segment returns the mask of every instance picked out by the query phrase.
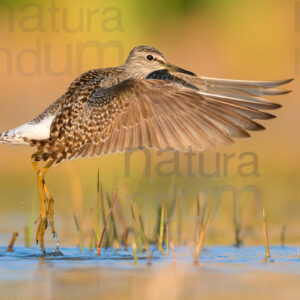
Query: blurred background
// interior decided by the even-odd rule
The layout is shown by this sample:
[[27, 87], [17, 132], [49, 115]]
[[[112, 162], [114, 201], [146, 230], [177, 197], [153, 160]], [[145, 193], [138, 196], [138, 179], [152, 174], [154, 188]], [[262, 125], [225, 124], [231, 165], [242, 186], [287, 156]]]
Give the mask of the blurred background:
[[[151, 176], [145, 175], [145, 153], [138, 152], [128, 156], [130, 169], [127, 176], [125, 170], [126, 154], [118, 154], [95, 158], [66, 162], [49, 171], [46, 178], [55, 200], [55, 223], [63, 246], [79, 243], [73, 216], [73, 212], [82, 228], [84, 243], [88, 245], [93, 226], [90, 211], [96, 205], [98, 168], [103, 189], [111, 195], [118, 186], [120, 193], [120, 201], [126, 222], [131, 223], [130, 202], [135, 201], [144, 220], [146, 233], [155, 236], [157, 211], [163, 201], [170, 208], [174, 200], [174, 189], [180, 199], [181, 226], [182, 236], [178, 243], [189, 242], [193, 237], [196, 212], [196, 198], [199, 193], [202, 203], [208, 199], [214, 203], [213, 193], [216, 188], [231, 187], [222, 194], [222, 199], [208, 235], [208, 244], [233, 244], [235, 240], [234, 233], [237, 226], [245, 244], [261, 244], [263, 240], [260, 228], [260, 217], [262, 206], [266, 210], [271, 244], [279, 244], [284, 230], [286, 243], [298, 244], [300, 240], [299, 225], [300, 201], [300, 155], [299, 127], [300, 91], [299, 81], [300, 67], [300, 3], [296, 1], [276, 0], [246, 0], [242, 1], [220, 0], [112, 1], [107, 0], [65, 1], [33, 1], [17, 0], [0, 3], [0, 83], [1, 89], [0, 106], [1, 110], [0, 131], [8, 130], [32, 119], [65, 92], [70, 82], [83, 72], [89, 69], [116, 66], [123, 63], [131, 49], [137, 45], [150, 45], [159, 49], [170, 62], [204, 76], [224, 78], [259, 80], [283, 79], [293, 77], [297, 80], [287, 86], [293, 93], [272, 99], [283, 105], [282, 109], [275, 112], [278, 118], [262, 123], [267, 127], [266, 131], [255, 133], [251, 139], [237, 141], [236, 146], [207, 152], [194, 158], [192, 177], [189, 171], [186, 156], [178, 155], [176, 163], [177, 172], [173, 170], [174, 164], [166, 161], [174, 158], [174, 154], [157, 154], [154, 150], [147, 153]], [[0, 244], [7, 244], [12, 232], [17, 230], [21, 233], [17, 243], [24, 244], [23, 231], [26, 226], [30, 233], [36, 228], [31, 223], [39, 213], [39, 203], [36, 184], [36, 176], [30, 162], [30, 157], [33, 152], [29, 147], [0, 145]], [[221, 172], [210, 177], [201, 175], [201, 170], [213, 174], [217, 167]], [[244, 191], [234, 202], [231, 190]], [[227, 165], [224, 161], [226, 154], [233, 157]], [[48, 231], [47, 236], [49, 246], [54, 244]]]

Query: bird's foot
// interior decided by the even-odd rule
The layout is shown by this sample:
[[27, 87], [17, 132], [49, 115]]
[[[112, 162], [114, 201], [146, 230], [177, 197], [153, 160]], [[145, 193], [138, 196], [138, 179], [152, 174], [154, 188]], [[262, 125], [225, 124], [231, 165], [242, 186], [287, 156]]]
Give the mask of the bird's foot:
[[35, 239], [37, 244], [39, 244], [44, 255], [46, 254], [44, 246], [44, 237], [45, 231], [47, 227], [47, 218], [45, 215], [41, 215], [37, 218], [36, 222], [38, 225], [36, 234], [36, 238]]
[[49, 222], [51, 223], [49, 224], [53, 224], [53, 220], [51, 221], [41, 215], [36, 219], [35, 223], [38, 223], [38, 226], [36, 234], [36, 243], [40, 245], [42, 253], [42, 256], [63, 256], [63, 254], [60, 250], [59, 245], [59, 241], [56, 233], [53, 226], [52, 232], [53, 236], [56, 242], [56, 246], [54, 251], [51, 253], [46, 253], [44, 245], [44, 238], [45, 232], [48, 226]]
[[63, 255], [59, 248], [59, 240], [57, 234], [55, 230], [54, 223], [54, 201], [52, 197], [48, 191], [49, 198], [48, 199], [47, 215], [48, 223], [48, 225], [49, 223], [52, 231], [53, 238], [55, 239], [56, 245], [55, 253], [58, 255]]

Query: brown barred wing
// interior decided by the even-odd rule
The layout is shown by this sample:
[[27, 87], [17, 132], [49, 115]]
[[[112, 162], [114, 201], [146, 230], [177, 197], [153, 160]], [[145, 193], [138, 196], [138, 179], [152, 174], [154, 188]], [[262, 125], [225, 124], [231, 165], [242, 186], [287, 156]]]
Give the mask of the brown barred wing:
[[[80, 148], [76, 147], [68, 158], [84, 157], [89, 154], [90, 156], [143, 149], [147, 148], [176, 150], [181, 151], [202, 151], [208, 148], [215, 148], [222, 145], [230, 145], [234, 143], [233, 138], [244, 138], [250, 136], [248, 132], [265, 128], [251, 119], [268, 119], [274, 117], [260, 110], [279, 107], [266, 100], [255, 101], [219, 96], [204, 95], [192, 89], [187, 88], [169, 81], [157, 80], [143, 80], [129, 79], [109, 89], [96, 92], [87, 103], [85, 116], [82, 120], [85, 127], [84, 131], [85, 141]], [[110, 97], [110, 108], [100, 105], [105, 97]]]
[[107, 89], [100, 89], [92, 94], [77, 117], [75, 126], [69, 129], [67, 121], [56, 137], [62, 141], [55, 149], [44, 147], [44, 155], [56, 159], [58, 163], [64, 159], [73, 159], [80, 156], [84, 157], [89, 154], [90, 156], [143, 149], [147, 148], [176, 150], [181, 151], [202, 151], [208, 148], [215, 148], [222, 145], [230, 145], [234, 143], [233, 138], [243, 138], [251, 136], [248, 131], [260, 130], [265, 128], [252, 119], [268, 119], [274, 116], [261, 111], [265, 109], [274, 109], [280, 106], [264, 99], [238, 97], [206, 93], [166, 80], [144, 79], [129, 79]]

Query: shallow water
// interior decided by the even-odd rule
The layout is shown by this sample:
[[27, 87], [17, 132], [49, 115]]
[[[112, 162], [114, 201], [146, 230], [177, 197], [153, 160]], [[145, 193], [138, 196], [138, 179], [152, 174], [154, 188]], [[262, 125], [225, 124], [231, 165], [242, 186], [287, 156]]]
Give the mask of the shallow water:
[[[6, 252], [7, 247], [0, 247], [0, 270], [10, 269], [27, 270], [33, 267], [42, 261], [58, 268], [91, 267], [97, 266], [108, 267], [111, 269], [130, 269], [138, 267], [139, 264], [143, 265], [147, 264], [147, 253], [138, 254], [138, 264], [134, 263], [133, 255], [132, 249], [120, 249], [118, 250], [110, 248], [101, 250], [101, 256], [96, 255], [96, 250], [90, 251], [84, 248], [81, 253], [79, 248], [61, 248], [63, 255], [56, 255], [54, 249], [46, 249], [47, 255], [43, 256], [39, 248], [30, 248], [20, 247], [14, 248], [14, 252]], [[199, 260], [199, 264], [227, 264], [228, 267], [240, 264], [252, 268], [268, 268], [279, 272], [283, 272], [300, 274], [300, 259], [297, 247], [285, 246], [271, 247], [271, 252], [272, 256], [266, 263], [265, 258], [265, 248], [261, 246], [247, 247], [217, 246], [211, 246], [202, 250]], [[175, 253], [176, 263], [180, 265], [188, 265], [192, 263], [192, 255], [191, 250], [187, 247], [177, 247]], [[166, 265], [174, 260], [174, 256], [171, 251], [170, 256], [162, 255], [154, 246], [151, 250], [152, 257], [151, 260], [154, 265]], [[6, 279], [4, 271], [0, 275], [0, 280]]]
[[[297, 256], [297, 247], [271, 247], [271, 258], [265, 262], [265, 247], [246, 247], [212, 246], [204, 249], [200, 256], [198, 266], [194, 266], [190, 249], [186, 247], [176, 247], [175, 260], [172, 253], [168, 256], [162, 256], [155, 248], [151, 249], [152, 253], [151, 267], [147, 265], [147, 253], [139, 255], [138, 262], [134, 263], [131, 249], [125, 250], [103, 249], [100, 257], [96, 255], [96, 251], [90, 252], [85, 248], [81, 254], [79, 248], [62, 248], [63, 256], [52, 256], [53, 250], [47, 248], [48, 256], [42, 257], [39, 248], [16, 247], [13, 252], [6, 252], [6, 247], [0, 247], [0, 299], [98, 299], [102, 296], [108, 299], [127, 299], [144, 297], [154, 300], [158, 294], [166, 299], [182, 299], [183, 295], [187, 299], [198, 299], [199, 295], [211, 298], [218, 299], [219, 292], [223, 290], [223, 300], [227, 296], [231, 298], [247, 288], [249, 296], [255, 292], [260, 293], [260, 287], [265, 298], [273, 294], [272, 299], [279, 297], [281, 292], [291, 292], [291, 299], [299, 293], [296, 282], [300, 283], [300, 260]], [[285, 291], [284, 282], [288, 283], [289, 289]], [[281, 286], [280, 291], [275, 292], [279, 282]], [[144, 287], [148, 292], [147, 297], [144, 294]], [[295, 280], [295, 287], [290, 286]]]

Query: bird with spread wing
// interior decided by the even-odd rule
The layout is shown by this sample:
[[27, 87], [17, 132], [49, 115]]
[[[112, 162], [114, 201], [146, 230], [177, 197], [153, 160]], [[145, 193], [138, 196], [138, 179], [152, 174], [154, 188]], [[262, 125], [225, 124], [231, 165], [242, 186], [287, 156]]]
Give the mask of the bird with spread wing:
[[[232, 145], [235, 138], [250, 137], [249, 131], [255, 131], [265, 129], [256, 120], [274, 119], [274, 115], [265, 111], [277, 109], [280, 105], [262, 98], [266, 96], [282, 95], [290, 91], [277, 88], [290, 82], [291, 79], [276, 81], [257, 81], [231, 80], [202, 77], [168, 63], [160, 51], [152, 47], [138, 46], [131, 51], [125, 63], [120, 67], [92, 70], [84, 73], [71, 83], [66, 92], [43, 112], [33, 120], [14, 129], [4, 132], [0, 136], [0, 143], [29, 145], [37, 150], [32, 156], [32, 164], [37, 175], [40, 201], [40, 210], [36, 239], [45, 254], [44, 233], [49, 224], [58, 244], [53, 217], [54, 213], [53, 198], [44, 179], [45, 174], [52, 165], [57, 165], [63, 161], [88, 156], [92, 157], [105, 154], [143, 149], [182, 151], [199, 151], [224, 145]], [[41, 162], [45, 162], [44, 167], [38, 167]]]

